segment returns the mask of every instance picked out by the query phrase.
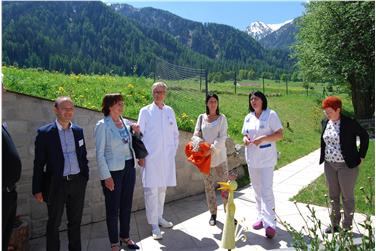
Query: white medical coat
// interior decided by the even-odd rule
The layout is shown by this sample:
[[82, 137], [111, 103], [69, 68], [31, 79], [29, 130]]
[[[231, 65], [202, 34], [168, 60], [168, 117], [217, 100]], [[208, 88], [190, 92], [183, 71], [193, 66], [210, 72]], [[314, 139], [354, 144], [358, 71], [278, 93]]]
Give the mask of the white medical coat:
[[157, 187], [176, 186], [176, 173], [175, 158], [179, 140], [179, 134], [174, 111], [172, 108], [166, 105], [165, 104], [161, 110], [153, 101], [153, 103], [142, 108], [139, 113], [138, 122], [143, 136], [142, 140], [148, 152], [148, 154], [145, 160], [145, 165], [142, 169], [142, 179], [143, 187]]
[[[263, 110], [259, 118], [257, 118], [254, 112], [251, 112], [245, 117], [242, 130], [242, 134], [248, 136], [252, 142], [254, 140], [258, 137], [264, 135], [270, 135], [279, 130], [283, 128], [280, 120], [276, 112], [267, 108], [266, 110]], [[249, 144], [249, 145], [245, 147], [245, 157], [249, 168], [259, 168], [274, 167], [277, 162], [277, 157], [276, 142], [264, 142], [257, 146], [253, 144]]]

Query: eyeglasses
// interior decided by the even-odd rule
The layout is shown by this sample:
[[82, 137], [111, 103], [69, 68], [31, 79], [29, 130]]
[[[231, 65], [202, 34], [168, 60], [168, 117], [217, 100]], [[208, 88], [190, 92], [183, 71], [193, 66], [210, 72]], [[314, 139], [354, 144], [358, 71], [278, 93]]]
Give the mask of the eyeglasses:
[[152, 93], [159, 94], [164, 94], [167, 92], [164, 90], [162, 91], [155, 91]]
[[56, 108], [59, 110], [66, 112], [73, 112], [74, 110], [74, 108]]
[[258, 97], [255, 96], [251, 97], [250, 101], [257, 101], [262, 100]]

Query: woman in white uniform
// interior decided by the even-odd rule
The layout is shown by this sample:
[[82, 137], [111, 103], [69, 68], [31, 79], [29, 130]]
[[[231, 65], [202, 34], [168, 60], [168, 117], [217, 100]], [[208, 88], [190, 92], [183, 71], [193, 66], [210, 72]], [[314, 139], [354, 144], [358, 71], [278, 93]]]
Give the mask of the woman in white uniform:
[[153, 83], [152, 90], [153, 98], [154, 102], [142, 108], [139, 113], [138, 124], [143, 135], [143, 142], [148, 152], [145, 163], [139, 163], [145, 165], [141, 172], [142, 176], [142, 182], [144, 189], [145, 204], [147, 220], [152, 227], [152, 238], [161, 240], [162, 236], [159, 226], [166, 228], [172, 228], [174, 224], [163, 218], [163, 211], [166, 192], [167, 187], [172, 187], [176, 186], [176, 173], [175, 160], [176, 152], [178, 147], [179, 135], [175, 114], [172, 108], [164, 104], [164, 100], [167, 92], [167, 85], [162, 82]]
[[276, 112], [267, 108], [267, 100], [264, 94], [259, 91], [249, 93], [249, 109], [250, 113], [245, 117], [242, 132], [243, 136], [243, 141], [245, 145], [245, 156], [251, 181], [255, 194], [257, 214], [257, 221], [252, 225], [255, 230], [265, 228], [265, 234], [267, 238], [274, 238], [276, 231], [276, 224], [274, 208], [275, 204], [273, 190], [273, 174], [274, 168], [277, 162], [277, 151], [275, 142], [283, 138], [283, 130], [281, 122]]

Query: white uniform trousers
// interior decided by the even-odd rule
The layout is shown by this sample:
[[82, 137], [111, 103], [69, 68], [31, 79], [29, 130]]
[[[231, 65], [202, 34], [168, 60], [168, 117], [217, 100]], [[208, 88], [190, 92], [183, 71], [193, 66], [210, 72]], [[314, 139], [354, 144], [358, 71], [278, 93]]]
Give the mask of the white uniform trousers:
[[265, 229], [269, 226], [275, 229], [276, 225], [275, 213], [273, 209], [275, 208], [275, 203], [273, 191], [273, 175], [274, 167], [260, 168], [248, 168], [250, 175], [251, 183], [255, 193], [257, 216], [258, 220], [262, 221]]
[[144, 190], [145, 205], [147, 220], [149, 224], [154, 225], [152, 224], [157, 225], [160, 218], [162, 218], [164, 206], [166, 191], [166, 187], [145, 187]]

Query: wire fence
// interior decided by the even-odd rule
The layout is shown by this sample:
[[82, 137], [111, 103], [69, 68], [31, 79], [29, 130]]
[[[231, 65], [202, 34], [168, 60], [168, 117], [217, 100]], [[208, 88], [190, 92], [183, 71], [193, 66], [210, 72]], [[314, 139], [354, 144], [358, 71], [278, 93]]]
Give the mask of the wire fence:
[[277, 81], [266, 79], [259, 79], [255, 80], [228, 81], [221, 83], [209, 83], [209, 90], [214, 91], [220, 93], [232, 94], [237, 95], [247, 95], [251, 92], [256, 90], [261, 91], [268, 96], [300, 95], [311, 96], [324, 97], [330, 95], [336, 95], [349, 92], [346, 89], [339, 86], [335, 86], [325, 83], [314, 83], [282, 81]]
[[168, 62], [160, 58], [156, 58], [154, 68], [154, 82], [159, 81], [164, 81], [168, 87], [168, 92], [166, 100], [166, 103], [174, 109], [177, 117], [177, 121], [181, 128], [191, 131], [195, 125], [197, 116], [205, 111], [205, 97], [207, 93], [207, 72], [204, 68], [198, 69], [176, 65]]

